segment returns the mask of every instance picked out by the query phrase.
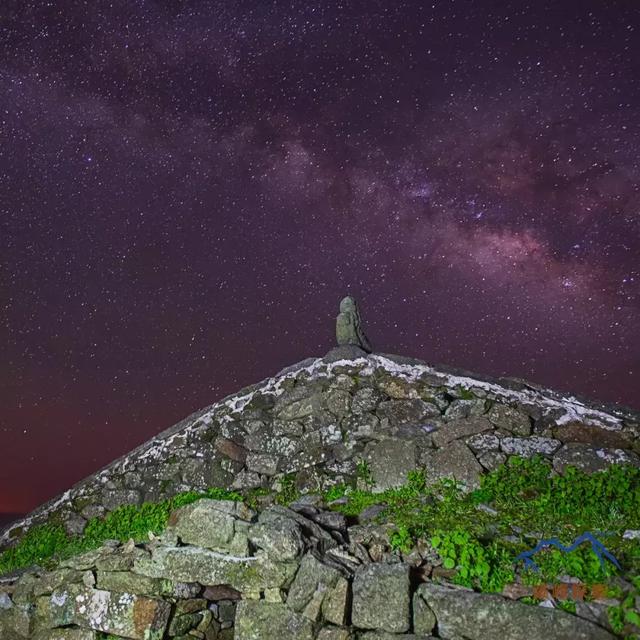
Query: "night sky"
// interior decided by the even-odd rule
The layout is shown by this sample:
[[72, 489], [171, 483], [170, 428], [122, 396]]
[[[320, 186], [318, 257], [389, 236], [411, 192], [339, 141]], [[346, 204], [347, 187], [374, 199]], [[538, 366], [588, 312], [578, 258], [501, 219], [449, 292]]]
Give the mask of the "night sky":
[[334, 344], [334, 321], [340, 298], [349, 293], [358, 298], [366, 331], [377, 351], [403, 354], [492, 375], [509, 375], [640, 409], [640, 10], [637, 0], [433, 1], [300, 2], [139, 0], [42, 2], [3, 0], [0, 15], [0, 512], [26, 512], [195, 410], [306, 357], [324, 355]]

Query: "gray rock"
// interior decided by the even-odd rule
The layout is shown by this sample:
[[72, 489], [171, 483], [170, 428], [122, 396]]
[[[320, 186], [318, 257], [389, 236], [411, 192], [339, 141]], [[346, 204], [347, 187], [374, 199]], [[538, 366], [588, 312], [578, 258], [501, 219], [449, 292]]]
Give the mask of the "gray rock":
[[321, 562], [310, 553], [303, 557], [293, 582], [289, 590], [286, 602], [290, 608], [305, 615], [314, 621], [318, 619], [324, 597], [337, 583], [342, 574], [336, 569]]
[[602, 470], [613, 464], [630, 464], [640, 468], [640, 458], [632, 452], [621, 449], [594, 448], [594, 447], [584, 443], [567, 443], [558, 450], [554, 457], [553, 462], [554, 469], [562, 474], [567, 466], [573, 466], [586, 472], [591, 473]]
[[175, 533], [183, 542], [218, 551], [242, 555], [248, 555], [247, 539], [248, 523], [254, 513], [241, 502], [222, 500], [202, 499], [172, 512], [167, 529]]
[[495, 426], [510, 432], [517, 436], [525, 437], [530, 435], [532, 431], [532, 424], [529, 415], [507, 405], [497, 403], [491, 407], [486, 416]]
[[324, 400], [327, 410], [334, 416], [339, 419], [341, 419], [349, 413], [351, 404], [351, 395], [348, 391], [337, 388], [330, 388], [324, 395]]
[[310, 620], [281, 603], [272, 603], [261, 600], [243, 600], [238, 603], [235, 620], [235, 640], [264, 640], [271, 638], [282, 640], [314, 640], [314, 625]]
[[264, 518], [261, 513], [258, 523], [251, 525], [248, 535], [252, 544], [261, 549], [271, 558], [276, 561], [287, 560], [293, 560], [299, 557], [304, 549], [304, 543], [299, 524], [290, 518], [282, 517]]
[[352, 400], [351, 409], [354, 414], [358, 415], [374, 411], [377, 406], [382, 400], [382, 395], [375, 389], [366, 386], [365, 388], [359, 389], [354, 395]]
[[491, 451], [499, 451], [500, 447], [500, 441], [497, 435], [490, 433], [480, 433], [465, 440], [466, 443], [474, 453], [482, 454]]
[[433, 404], [424, 402], [423, 400], [416, 398], [417, 399], [391, 400], [383, 402], [378, 405], [376, 413], [380, 419], [386, 419], [392, 427], [397, 427], [406, 424], [418, 424], [425, 418], [435, 416], [440, 416], [440, 412]]
[[486, 418], [474, 416], [462, 419], [453, 420], [443, 424], [441, 428], [434, 432], [432, 435], [433, 444], [437, 447], [442, 447], [452, 441], [468, 436], [481, 433], [492, 429], [492, 425]]
[[526, 438], [506, 437], [501, 440], [501, 450], [508, 455], [516, 455], [527, 458], [537, 455], [551, 455], [561, 446], [561, 442], [555, 439], [536, 436]]
[[414, 594], [412, 603], [413, 607], [413, 629], [416, 633], [425, 634], [430, 634], [435, 627], [437, 622], [435, 614], [427, 603], [422, 595], [422, 590], [425, 585], [420, 585], [417, 589]]
[[73, 512], [64, 518], [64, 527], [67, 533], [72, 537], [76, 537], [80, 536], [83, 532], [87, 523], [87, 520], [79, 514]]
[[334, 347], [322, 358], [323, 362], [329, 363], [338, 362], [344, 360], [356, 360], [361, 358], [365, 358], [368, 356], [368, 352], [355, 345], [341, 345], [343, 346]]
[[275, 562], [263, 555], [248, 557], [234, 556], [196, 547], [182, 547], [162, 546], [154, 549], [151, 560], [141, 559], [136, 561], [134, 567], [136, 573], [153, 577], [164, 577], [176, 582], [197, 582], [204, 585], [228, 585], [240, 592], [254, 593], [268, 589], [279, 589], [289, 582], [297, 568], [297, 564], [292, 562]]
[[470, 640], [494, 640], [498, 638], [507, 638], [511, 640], [613, 640], [614, 636], [598, 626], [560, 610], [532, 606], [508, 599], [498, 595], [476, 593], [472, 591], [450, 588], [432, 583], [423, 583], [418, 589], [419, 595], [435, 614], [439, 636], [444, 639], [457, 640], [464, 638]]
[[454, 400], [447, 409], [444, 414], [444, 419], [449, 421], [465, 419], [474, 416], [480, 416], [485, 413], [485, 405], [484, 400], [478, 399], [462, 399], [460, 400]]
[[134, 489], [108, 490], [107, 488], [103, 493], [102, 505], [110, 512], [120, 506], [129, 505], [140, 505], [142, 501], [142, 497], [139, 491]]
[[383, 440], [368, 444], [365, 450], [365, 458], [369, 464], [374, 485], [372, 489], [375, 492], [382, 492], [389, 488], [400, 486], [406, 482], [408, 473], [416, 468], [417, 459], [415, 442], [408, 440], [401, 440], [393, 438], [386, 438]]
[[452, 478], [464, 485], [467, 490], [479, 488], [481, 474], [484, 470], [471, 451], [463, 442], [457, 440], [448, 444], [443, 448], [428, 454], [424, 460], [425, 474], [429, 482], [434, 482], [443, 478]]
[[278, 465], [278, 457], [274, 455], [254, 453], [252, 452], [247, 455], [246, 463], [248, 470], [261, 474], [271, 476], [275, 475], [277, 473]]
[[393, 633], [403, 633], [409, 630], [410, 622], [409, 566], [402, 563], [395, 564], [370, 564], [357, 570], [353, 582], [352, 622], [354, 626], [364, 629], [372, 629], [386, 631]]
[[478, 459], [483, 468], [490, 472], [494, 470], [498, 467], [506, 462], [507, 458], [506, 454], [502, 453], [498, 451], [488, 451], [479, 456]]
[[341, 300], [340, 305], [340, 312], [336, 319], [336, 341], [339, 346], [356, 346], [370, 353], [372, 349], [371, 345], [363, 330], [359, 310], [355, 298], [348, 296]]
[[317, 640], [352, 640], [353, 636], [351, 630], [348, 628], [343, 627], [327, 626], [329, 627], [324, 627], [319, 631], [317, 636]]

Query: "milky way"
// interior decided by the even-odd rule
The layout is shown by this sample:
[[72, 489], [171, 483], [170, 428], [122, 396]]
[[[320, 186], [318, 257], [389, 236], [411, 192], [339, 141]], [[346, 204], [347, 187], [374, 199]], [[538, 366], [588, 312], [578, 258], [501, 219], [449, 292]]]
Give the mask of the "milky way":
[[332, 345], [338, 300], [349, 292], [358, 298], [367, 332], [377, 351], [404, 354], [488, 374], [517, 376], [598, 399], [640, 407], [638, 385], [640, 366], [640, 10], [636, 2], [536, 1], [215, 2], [125, 1], [87, 3], [68, 0], [57, 2], [3, 2], [0, 11], [0, 295], [3, 323], [0, 392], [0, 511], [24, 511], [55, 494], [195, 410], [306, 357], [324, 354]]

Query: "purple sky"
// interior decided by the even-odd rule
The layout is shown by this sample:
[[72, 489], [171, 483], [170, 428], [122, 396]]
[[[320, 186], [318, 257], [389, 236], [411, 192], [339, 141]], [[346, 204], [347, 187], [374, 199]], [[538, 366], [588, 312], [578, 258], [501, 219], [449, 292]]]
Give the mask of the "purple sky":
[[195, 1], [33, 2], [9, 1], [0, 6], [0, 451], [0, 511], [27, 511], [196, 409], [305, 357], [324, 354], [332, 345], [338, 300], [349, 292], [358, 298], [373, 347], [491, 374], [525, 377], [549, 386], [640, 408], [640, 85], [640, 9], [636, 1], [534, 1], [326, 2]]

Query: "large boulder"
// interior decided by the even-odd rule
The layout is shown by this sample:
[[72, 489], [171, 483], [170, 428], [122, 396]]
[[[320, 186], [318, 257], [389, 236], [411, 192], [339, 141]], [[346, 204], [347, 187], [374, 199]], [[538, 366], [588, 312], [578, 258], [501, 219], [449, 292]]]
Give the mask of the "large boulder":
[[614, 636], [599, 626], [560, 610], [528, 605], [493, 594], [482, 594], [458, 588], [452, 588], [424, 582], [418, 587], [417, 596], [424, 601], [435, 616], [437, 623], [438, 635], [445, 640], [456, 640], [463, 638], [470, 640], [494, 640], [498, 638], [507, 638], [511, 640], [614, 640]]

